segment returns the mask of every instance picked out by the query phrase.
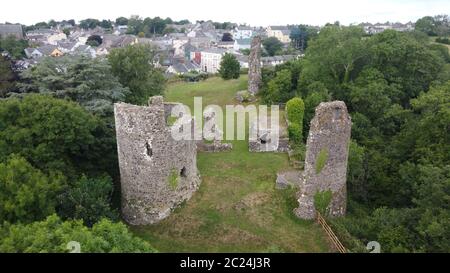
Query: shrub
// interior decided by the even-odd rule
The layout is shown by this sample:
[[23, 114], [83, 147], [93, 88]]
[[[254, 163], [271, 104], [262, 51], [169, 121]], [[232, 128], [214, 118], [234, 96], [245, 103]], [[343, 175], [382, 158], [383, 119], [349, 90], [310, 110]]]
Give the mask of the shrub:
[[292, 99], [288, 101], [286, 106], [287, 112], [288, 121], [294, 123], [303, 125], [303, 119], [304, 115], [305, 107], [304, 103], [302, 99], [297, 97]]
[[332, 197], [332, 193], [329, 189], [328, 191], [317, 192], [314, 197], [314, 203], [316, 210], [320, 212], [322, 215], [326, 215], [328, 212], [328, 208], [330, 204]]
[[303, 138], [303, 122], [305, 107], [303, 100], [300, 98], [293, 98], [287, 102], [286, 108], [289, 125], [288, 129], [290, 138], [293, 142], [298, 143], [302, 142]]
[[238, 79], [240, 76], [240, 66], [239, 62], [234, 55], [230, 54], [225, 54], [222, 59], [220, 66], [219, 73], [223, 80]]
[[291, 123], [288, 127], [288, 131], [290, 140], [295, 143], [301, 143], [303, 139], [302, 134], [302, 128], [299, 124]]
[[450, 45], [450, 39], [448, 38], [440, 37], [436, 39], [436, 42], [439, 43]]

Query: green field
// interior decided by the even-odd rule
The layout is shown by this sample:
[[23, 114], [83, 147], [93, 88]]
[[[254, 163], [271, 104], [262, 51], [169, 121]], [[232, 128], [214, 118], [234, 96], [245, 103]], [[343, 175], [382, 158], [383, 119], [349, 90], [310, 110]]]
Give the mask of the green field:
[[[191, 200], [179, 208], [168, 218], [157, 225], [131, 228], [137, 235], [147, 240], [161, 252], [327, 252], [331, 251], [324, 233], [316, 223], [297, 219], [291, 211], [296, 207], [295, 190], [275, 190], [276, 173], [281, 170], [290, 169], [287, 154], [262, 153], [264, 154], [249, 153], [247, 141], [232, 141], [234, 148], [232, 152], [216, 153], [198, 153], [198, 167], [202, 177], [202, 184], [200, 189]], [[246, 89], [248, 77], [242, 77], [238, 80], [224, 81], [218, 78], [212, 78], [200, 83], [177, 83], [169, 85], [165, 95], [166, 101], [181, 102], [189, 106], [193, 106], [193, 96], [202, 96], [204, 105], [215, 104], [222, 106], [228, 104], [235, 104], [234, 97], [236, 91]]]

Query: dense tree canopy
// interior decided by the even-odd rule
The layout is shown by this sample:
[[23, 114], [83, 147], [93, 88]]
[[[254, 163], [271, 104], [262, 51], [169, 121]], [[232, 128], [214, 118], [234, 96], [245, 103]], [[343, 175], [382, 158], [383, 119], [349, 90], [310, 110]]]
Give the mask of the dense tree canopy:
[[367, 37], [361, 28], [330, 25], [321, 30], [319, 35], [310, 41], [304, 58], [263, 73], [263, 99], [272, 103], [286, 102], [296, 95], [303, 97], [305, 105], [304, 132], [305, 138], [316, 106], [321, 102], [332, 100], [343, 100], [347, 105], [353, 121], [348, 173], [349, 216], [331, 222], [350, 248], [359, 250], [361, 245], [373, 240], [381, 243], [383, 252], [449, 252], [450, 235], [447, 228], [450, 211], [448, 206], [450, 198], [449, 156], [450, 132], [450, 81], [448, 49], [430, 42], [428, 38], [419, 32], [404, 33], [386, 30], [382, 33]]
[[270, 37], [268, 38], [263, 40], [262, 43], [264, 47], [264, 48], [269, 56], [274, 56], [280, 53], [283, 47], [283, 45], [281, 41], [280, 41], [275, 37]]
[[120, 48], [112, 50], [108, 57], [108, 59], [112, 67], [113, 74], [118, 77], [120, 84], [129, 88], [131, 92], [126, 97], [127, 102], [138, 104], [145, 104], [151, 96], [162, 94], [165, 84], [165, 80], [161, 71], [154, 66], [153, 61], [155, 54], [153, 48], [145, 45], [131, 45], [124, 48]]
[[7, 224], [0, 228], [0, 252], [7, 253], [66, 253], [74, 250], [68, 245], [71, 241], [79, 243], [81, 253], [147, 253], [156, 252], [156, 250], [146, 242], [133, 236], [122, 223], [113, 223], [108, 220], [102, 220], [90, 228], [83, 226], [82, 221], [63, 221], [55, 215], [48, 217], [45, 221], [32, 223], [27, 225], [20, 224], [12, 225]]
[[82, 175], [61, 197], [60, 195], [61, 204], [58, 210], [58, 214], [67, 219], [82, 219], [85, 225], [90, 227], [99, 221], [103, 218], [107, 218], [113, 220], [118, 220], [118, 212], [111, 208], [111, 199], [113, 191], [113, 184], [111, 178], [107, 177], [102, 177], [94, 179]]
[[11, 61], [6, 58], [2, 56], [0, 56], [0, 98], [6, 97], [8, 93], [14, 90], [15, 86], [16, 75], [15, 74], [12, 69], [12, 65]]
[[65, 183], [65, 178], [60, 174], [54, 173], [50, 175], [46, 175], [39, 170], [30, 165], [24, 158], [12, 155], [5, 163], [0, 163], [0, 223], [7, 221], [11, 223], [19, 222], [26, 223], [44, 219], [47, 216], [55, 212], [57, 194], [61, 191]]
[[103, 116], [112, 116], [113, 108], [113, 103], [120, 101], [124, 101], [129, 94], [128, 88], [124, 88], [112, 74], [112, 70], [107, 60], [100, 58], [93, 59], [86, 57], [63, 57], [59, 58], [46, 58], [42, 60], [34, 67], [23, 72], [21, 76], [23, 83], [20, 87], [22, 93], [32, 93], [37, 92], [45, 94], [50, 94], [58, 98], [70, 99], [77, 102], [91, 112]]
[[20, 40], [16, 39], [13, 35], [8, 37], [0, 38], [0, 52], [5, 51], [9, 53], [13, 58], [18, 59], [25, 57], [25, 54], [24, 49], [25, 49], [30, 46], [27, 40]]
[[32, 165], [46, 172], [57, 170], [68, 176], [77, 176], [83, 173], [90, 174], [101, 174], [109, 170], [114, 173], [116, 159], [114, 141], [111, 137], [111, 133], [103, 121], [89, 113], [75, 103], [40, 95], [29, 95], [22, 99], [11, 99], [0, 101], [0, 161], [4, 161], [9, 155], [14, 153], [23, 157]]
[[430, 16], [426, 16], [420, 19], [416, 22], [415, 29], [419, 31], [423, 32], [431, 36], [446, 36], [450, 35], [450, 18], [446, 15], [439, 15], [434, 17]]

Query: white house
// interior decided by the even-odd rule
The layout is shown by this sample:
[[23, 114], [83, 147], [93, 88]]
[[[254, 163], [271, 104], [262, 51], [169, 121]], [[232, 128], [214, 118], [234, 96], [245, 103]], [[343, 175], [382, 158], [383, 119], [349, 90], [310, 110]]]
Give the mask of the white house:
[[222, 60], [223, 55], [228, 51], [224, 49], [215, 48], [211, 48], [209, 49], [205, 49], [201, 51], [201, 67], [202, 71], [208, 73], [213, 73], [211, 74], [217, 73], [220, 68], [220, 64]]
[[251, 45], [252, 39], [250, 38], [247, 38], [243, 39], [235, 39], [234, 46], [233, 48], [235, 52], [245, 49], [251, 49]]
[[248, 56], [235, 54], [236, 55], [234, 55], [239, 62], [240, 63], [240, 67], [245, 69], [249, 68], [249, 58]]
[[233, 38], [234, 40], [239, 39], [248, 39], [253, 37], [254, 33], [254, 31], [252, 27], [244, 26], [239, 26], [235, 28], [233, 32]]
[[283, 56], [264, 57], [261, 58], [261, 62], [264, 68], [265, 67], [273, 67], [287, 62], [299, 58], [299, 56], [291, 55], [281, 55]]
[[57, 33], [49, 36], [47, 39], [47, 43], [51, 45], [57, 45], [58, 42], [67, 39], [67, 35], [61, 32], [62, 33]]
[[291, 42], [290, 35], [291, 33], [287, 26], [269, 26], [266, 30], [268, 38], [269, 37], [275, 37], [279, 40], [284, 43], [289, 43]]
[[41, 52], [36, 48], [27, 48], [25, 49], [25, 53], [27, 57], [27, 58], [31, 59], [35, 59], [43, 56], [43, 53]]

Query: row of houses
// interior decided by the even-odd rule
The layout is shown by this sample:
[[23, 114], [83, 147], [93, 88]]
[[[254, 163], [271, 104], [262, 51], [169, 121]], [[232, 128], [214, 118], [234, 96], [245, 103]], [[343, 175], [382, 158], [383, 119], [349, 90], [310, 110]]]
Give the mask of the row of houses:
[[[257, 35], [265, 37], [276, 37], [285, 44], [290, 42], [289, 37], [290, 33], [287, 27], [271, 26], [265, 29], [246, 26], [235, 26], [233, 30], [224, 30], [216, 29], [211, 21], [201, 23], [177, 26], [184, 33], [170, 33], [163, 37], [147, 38], [140, 38], [133, 35], [126, 35], [127, 26], [116, 26], [112, 32], [105, 33], [105, 30], [99, 27], [89, 30], [85, 30], [75, 27], [57, 27], [50, 29], [38, 29], [29, 31], [23, 36], [22, 25], [6, 25], [6, 27], [0, 27], [0, 35], [7, 36], [13, 35], [19, 39], [27, 39], [32, 47], [25, 49], [26, 61], [31, 65], [39, 62], [41, 58], [48, 56], [53, 57], [59, 57], [65, 55], [85, 55], [93, 58], [109, 54], [111, 49], [134, 44], [150, 44], [157, 50], [158, 65], [167, 68], [167, 73], [174, 74], [182, 74], [191, 71], [196, 71], [208, 73], [217, 73], [224, 54], [229, 53], [234, 54], [240, 62], [243, 68], [248, 67], [248, 57], [243, 55], [241, 51], [250, 49], [252, 38]], [[264, 66], [276, 65], [285, 61], [291, 57], [263, 58], [262, 62]], [[102, 43], [95, 47], [87, 44], [88, 38], [94, 35], [101, 37]], [[233, 39], [232, 41], [221, 41], [225, 33], [229, 33]], [[66, 35], [68, 30], [70, 31], [70, 35]]]
[[398, 22], [396, 23], [392, 23], [389, 22], [385, 23], [378, 23], [374, 24], [368, 23], [361, 23], [359, 26], [363, 27], [364, 31], [368, 34], [371, 35], [383, 32], [386, 30], [390, 29], [402, 32], [411, 31], [415, 30], [415, 23], [411, 22], [404, 24]]

